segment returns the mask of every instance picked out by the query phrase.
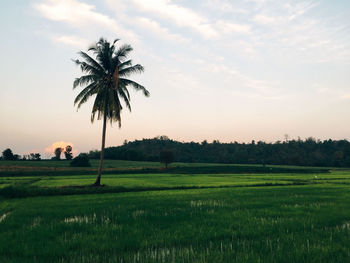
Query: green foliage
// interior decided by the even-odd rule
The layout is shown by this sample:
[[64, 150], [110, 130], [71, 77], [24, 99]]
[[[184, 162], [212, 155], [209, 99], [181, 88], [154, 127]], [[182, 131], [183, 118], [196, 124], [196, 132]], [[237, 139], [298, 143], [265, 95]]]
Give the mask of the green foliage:
[[73, 159], [70, 163], [70, 166], [75, 167], [90, 167], [91, 165], [89, 161], [88, 155], [86, 154], [79, 154], [78, 156]]

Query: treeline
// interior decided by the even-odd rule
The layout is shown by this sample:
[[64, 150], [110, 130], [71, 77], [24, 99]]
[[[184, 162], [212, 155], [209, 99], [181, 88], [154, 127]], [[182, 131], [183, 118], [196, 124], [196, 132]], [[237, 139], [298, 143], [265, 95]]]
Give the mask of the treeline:
[[39, 161], [41, 160], [41, 156], [40, 153], [34, 153], [26, 154], [22, 156], [18, 155], [19, 154], [14, 154], [10, 148], [8, 148], [3, 151], [1, 157], [0, 155], [0, 160], [13, 161], [24, 160], [28, 160]]
[[[167, 136], [161, 136], [151, 139], [136, 140], [132, 142], [124, 142], [123, 146], [105, 148], [105, 159], [112, 159], [142, 161], [159, 161], [160, 151], [167, 150], [173, 152], [175, 162], [223, 163], [246, 164], [272, 164], [289, 165], [312, 166], [350, 167], [350, 142], [346, 140], [317, 140], [311, 137], [304, 140], [299, 139], [295, 140], [278, 141], [274, 143], [267, 143], [262, 141], [247, 143], [240, 143], [236, 142], [230, 143], [221, 143], [216, 140], [210, 143], [204, 141], [200, 143], [192, 142], [180, 142], [169, 139]], [[89, 151], [89, 158], [95, 159], [99, 159], [99, 151]]]

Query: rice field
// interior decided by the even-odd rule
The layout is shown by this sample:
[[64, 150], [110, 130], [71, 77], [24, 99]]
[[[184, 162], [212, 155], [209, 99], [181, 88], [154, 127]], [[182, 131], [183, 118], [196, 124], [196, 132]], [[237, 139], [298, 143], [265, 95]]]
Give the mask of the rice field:
[[[106, 184], [105, 189], [118, 189], [122, 186], [125, 191], [94, 194], [85, 192], [85, 188], [69, 195], [46, 195], [40, 191], [34, 196], [12, 198], [5, 195], [3, 190], [20, 191], [26, 188], [52, 190], [77, 185], [81, 186], [93, 183], [95, 175], [0, 177], [0, 262], [350, 262], [350, 171], [333, 171], [329, 173], [313, 174], [170, 174], [165, 173], [153, 174], [104, 174], [102, 183]], [[140, 187], [143, 191], [132, 191]]]

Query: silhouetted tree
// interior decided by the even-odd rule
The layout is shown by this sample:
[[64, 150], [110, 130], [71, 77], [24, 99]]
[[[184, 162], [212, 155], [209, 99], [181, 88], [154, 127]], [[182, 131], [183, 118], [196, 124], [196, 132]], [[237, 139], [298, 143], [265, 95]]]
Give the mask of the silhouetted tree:
[[34, 156], [34, 160], [39, 161], [41, 160], [41, 156], [40, 153], [35, 153]]
[[15, 157], [11, 149], [9, 148], [6, 149], [2, 152], [2, 156], [4, 160], [15, 160]]
[[23, 155], [22, 160], [30, 160], [37, 161], [41, 160], [41, 156], [40, 153], [31, 153], [27, 155]]
[[67, 160], [71, 160], [73, 156], [72, 153], [72, 147], [69, 145], [67, 145], [64, 152], [65, 156], [65, 157]]
[[167, 169], [169, 164], [173, 162], [174, 160], [174, 156], [172, 151], [168, 150], [162, 150], [160, 153], [160, 162], [164, 164], [165, 164], [165, 168]]
[[80, 68], [82, 72], [87, 74], [74, 80], [73, 88], [80, 86], [84, 87], [75, 99], [74, 104], [77, 104], [78, 110], [91, 96], [96, 96], [93, 106], [91, 116], [91, 122], [93, 122], [97, 112], [97, 119], [103, 119], [102, 142], [100, 157], [100, 162], [98, 170], [98, 175], [94, 185], [99, 186], [100, 184], [103, 165], [107, 119], [112, 123], [114, 121], [118, 123], [121, 128], [121, 113], [122, 109], [121, 100], [123, 100], [127, 108], [131, 111], [130, 98], [128, 87], [143, 91], [145, 96], [149, 96], [149, 92], [141, 85], [127, 78], [131, 74], [144, 72], [144, 67], [138, 64], [133, 65], [131, 60], [127, 59], [129, 53], [133, 50], [131, 46], [126, 44], [121, 46], [117, 49], [115, 45], [118, 40], [117, 38], [112, 44], [102, 38], [98, 42], [89, 48], [88, 51], [92, 51], [96, 58], [94, 58], [82, 51], [79, 53], [83, 60], [75, 60], [75, 62]]
[[60, 160], [61, 158], [61, 154], [63, 149], [59, 147], [57, 147], [54, 152], [55, 156], [55, 158], [54, 156], [55, 160]]

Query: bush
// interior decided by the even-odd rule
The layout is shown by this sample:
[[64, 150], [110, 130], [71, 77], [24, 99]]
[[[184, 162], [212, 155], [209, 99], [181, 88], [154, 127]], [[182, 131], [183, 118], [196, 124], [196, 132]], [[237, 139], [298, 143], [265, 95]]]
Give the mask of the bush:
[[79, 154], [78, 156], [73, 159], [70, 163], [70, 166], [75, 167], [90, 167], [91, 165], [89, 161], [88, 155], [86, 154]]

